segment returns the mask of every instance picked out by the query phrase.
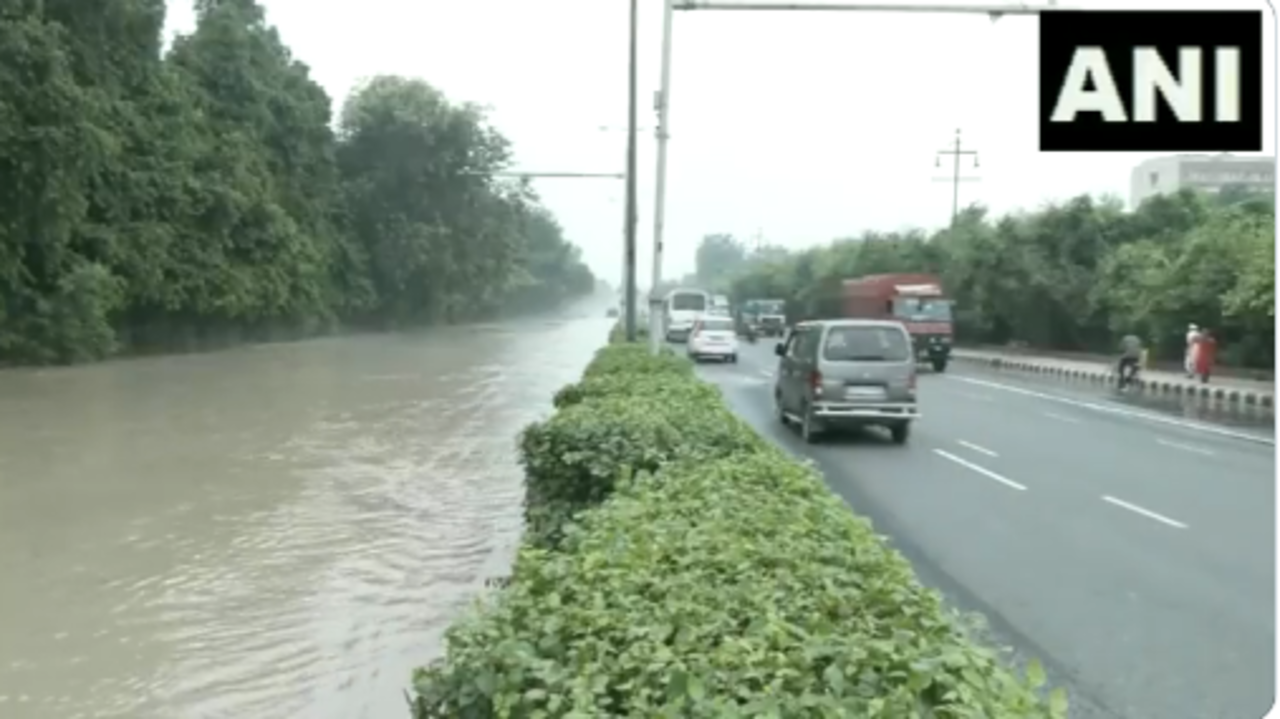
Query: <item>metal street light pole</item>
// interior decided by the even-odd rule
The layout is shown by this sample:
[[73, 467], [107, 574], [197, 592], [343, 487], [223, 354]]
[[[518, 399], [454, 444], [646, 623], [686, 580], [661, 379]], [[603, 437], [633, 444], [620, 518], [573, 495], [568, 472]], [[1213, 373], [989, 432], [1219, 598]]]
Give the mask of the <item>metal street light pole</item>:
[[[628, 255], [626, 247], [626, 236], [628, 224], [628, 219], [624, 212], [622, 237], [623, 241], [622, 253], [620, 253], [621, 270], [619, 277], [619, 286], [624, 293], [627, 286], [627, 269], [630, 265], [628, 259]], [[629, 128], [621, 128], [608, 125], [600, 125], [595, 129], [600, 132], [627, 132]], [[642, 131], [648, 128], [637, 128], [636, 132]], [[626, 175], [624, 174], [619, 177], [625, 179]], [[625, 299], [623, 308], [625, 311]]]
[[669, 102], [672, 44], [672, 30], [675, 0], [664, 0], [661, 55], [660, 88], [655, 94], [657, 155], [652, 260], [649, 305], [650, 348], [655, 355], [659, 353], [665, 333], [664, 318], [660, 306], [663, 299], [657, 294], [662, 278], [663, 244], [665, 228], [665, 200], [669, 130]]
[[626, 183], [625, 234], [627, 266], [625, 330], [627, 342], [633, 342], [637, 339], [636, 324], [636, 216], [636, 145], [637, 107], [637, 48], [638, 0], [631, 0], [629, 28], [628, 129]]

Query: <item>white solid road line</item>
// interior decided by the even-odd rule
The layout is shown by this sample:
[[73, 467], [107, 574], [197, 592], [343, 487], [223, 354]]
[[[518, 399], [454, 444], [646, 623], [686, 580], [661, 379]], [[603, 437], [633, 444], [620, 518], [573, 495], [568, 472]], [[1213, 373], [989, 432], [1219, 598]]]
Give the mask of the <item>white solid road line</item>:
[[1111, 496], [1104, 495], [1100, 498], [1107, 502], [1132, 512], [1175, 528], [1187, 529], [1188, 525], [1139, 506]]
[[957, 444], [979, 453], [993, 458], [999, 456], [996, 452], [973, 443], [963, 440], [957, 440]]
[[1046, 416], [1053, 419], [1070, 423], [1080, 423], [1079, 419], [1053, 412], [1046, 411], [1042, 413]]
[[774, 376], [773, 372], [769, 370], [760, 370], [760, 374], [765, 377], [770, 378]]
[[1156, 442], [1164, 446], [1207, 456], [1214, 456], [1215, 452], [1205, 448], [1168, 440], [1161, 438], [1156, 438]]
[[1050, 394], [978, 379], [948, 375], [948, 379], [1050, 401], [1085, 409], [1154, 422], [1229, 438], [1275, 446], [1275, 439], [1251, 433], [1236, 431], [1217, 426], [1177, 419], [1157, 414], [1116, 406], [1111, 406], [1071, 399]]
[[1009, 487], [1021, 491], [1026, 491], [1027, 487], [1019, 483], [1009, 479], [978, 465], [963, 459], [941, 449], [932, 450], [938, 455], [950, 461]]

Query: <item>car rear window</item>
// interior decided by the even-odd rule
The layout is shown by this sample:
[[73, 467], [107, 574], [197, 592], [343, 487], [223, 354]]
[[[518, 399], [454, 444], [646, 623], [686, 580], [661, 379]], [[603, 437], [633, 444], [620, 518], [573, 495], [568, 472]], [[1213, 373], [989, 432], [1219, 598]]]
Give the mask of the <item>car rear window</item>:
[[830, 361], [871, 361], [900, 362], [909, 359], [911, 351], [909, 341], [904, 331], [893, 327], [834, 327], [829, 330], [823, 350], [823, 359]]
[[727, 318], [723, 319], [719, 318], [708, 318], [701, 321], [701, 329], [705, 331], [732, 331], [734, 328], [733, 320]]

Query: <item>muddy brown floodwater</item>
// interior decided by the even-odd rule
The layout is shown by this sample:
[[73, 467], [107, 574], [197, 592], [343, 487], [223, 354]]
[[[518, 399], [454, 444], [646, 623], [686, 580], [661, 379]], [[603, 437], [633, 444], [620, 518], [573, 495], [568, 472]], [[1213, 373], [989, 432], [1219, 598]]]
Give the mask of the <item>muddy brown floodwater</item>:
[[442, 633], [488, 578], [506, 571], [519, 536], [522, 477], [515, 455], [515, 434], [528, 422], [549, 414], [553, 391], [577, 378], [611, 325], [600, 307], [559, 318], [435, 330], [413, 335], [346, 337], [190, 356], [133, 360], [70, 369], [0, 372], [0, 716], [10, 719], [105, 717], [136, 719], [391, 719], [408, 716], [404, 697], [412, 668], [439, 654]]

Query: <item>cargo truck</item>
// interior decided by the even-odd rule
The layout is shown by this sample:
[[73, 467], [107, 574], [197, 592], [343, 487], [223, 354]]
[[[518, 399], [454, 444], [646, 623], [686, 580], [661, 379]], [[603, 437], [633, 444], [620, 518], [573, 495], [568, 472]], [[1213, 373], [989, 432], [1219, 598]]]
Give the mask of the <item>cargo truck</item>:
[[850, 318], [879, 319], [892, 319], [902, 322], [912, 338], [917, 361], [930, 364], [935, 372], [944, 372], [949, 361], [953, 337], [952, 301], [945, 295], [939, 277], [929, 274], [908, 274], [873, 275], [843, 280], [841, 294], [843, 315]]

